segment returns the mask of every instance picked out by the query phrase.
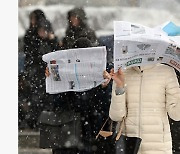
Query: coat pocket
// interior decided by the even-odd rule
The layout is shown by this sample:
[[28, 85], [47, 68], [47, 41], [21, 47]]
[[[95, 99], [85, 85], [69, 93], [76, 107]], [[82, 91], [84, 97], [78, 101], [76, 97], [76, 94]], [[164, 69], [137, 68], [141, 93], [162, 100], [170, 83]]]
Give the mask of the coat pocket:
[[139, 127], [140, 131], [140, 134], [143, 139], [143, 141], [150, 142], [164, 142], [164, 125], [162, 120], [160, 116], [144, 116], [142, 119], [140, 129]]

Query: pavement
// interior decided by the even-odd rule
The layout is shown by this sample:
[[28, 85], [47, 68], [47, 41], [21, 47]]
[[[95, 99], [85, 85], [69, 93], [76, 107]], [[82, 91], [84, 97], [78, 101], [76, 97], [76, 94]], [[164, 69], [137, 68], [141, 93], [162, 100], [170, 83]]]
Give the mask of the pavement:
[[22, 129], [18, 131], [18, 154], [52, 154], [52, 150], [50, 149], [43, 149], [39, 148], [39, 147], [40, 132], [39, 131], [35, 131], [30, 129]]

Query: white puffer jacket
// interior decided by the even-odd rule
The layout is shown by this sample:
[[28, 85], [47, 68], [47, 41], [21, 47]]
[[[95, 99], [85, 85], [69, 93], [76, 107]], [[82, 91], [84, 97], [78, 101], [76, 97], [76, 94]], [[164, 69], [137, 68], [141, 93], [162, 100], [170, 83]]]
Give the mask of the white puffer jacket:
[[[127, 118], [125, 123], [126, 127], [126, 132], [128, 136], [134, 136], [141, 137], [142, 141], [139, 152], [138, 154], [172, 154], [172, 142], [169, 123], [167, 114], [174, 120], [179, 121], [180, 119], [180, 90], [176, 75], [174, 69], [166, 65], [160, 64], [142, 67], [141, 66], [141, 71], [138, 67], [128, 68], [125, 73], [125, 77], [126, 87], [125, 85], [126, 92], [122, 95], [115, 95], [115, 91], [116, 87], [115, 83], [113, 83], [112, 91], [112, 95], [110, 108], [109, 115], [112, 120], [117, 121], [121, 121], [123, 116], [127, 114]], [[126, 108], [126, 103], [127, 105], [127, 111]]]

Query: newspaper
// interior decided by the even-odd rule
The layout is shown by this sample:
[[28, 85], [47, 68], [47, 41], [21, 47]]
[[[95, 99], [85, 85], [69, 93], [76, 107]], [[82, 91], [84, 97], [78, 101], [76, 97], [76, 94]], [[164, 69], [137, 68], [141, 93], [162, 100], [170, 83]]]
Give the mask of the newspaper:
[[47, 65], [49, 69], [50, 75], [50, 76], [46, 78], [46, 92], [52, 94], [64, 92], [69, 91], [85, 91], [94, 87], [96, 87], [105, 81], [103, 77], [103, 71], [106, 70], [106, 57], [107, 53], [105, 45], [100, 47], [84, 48], [61, 50], [53, 52], [43, 55], [42, 60], [48, 63]]
[[116, 72], [119, 68], [125, 69], [129, 67], [136, 66], [140, 66], [159, 63], [166, 63], [172, 66], [179, 71], [180, 71], [180, 53], [179, 49], [180, 45], [180, 37], [178, 36], [171, 37], [166, 34], [161, 28], [150, 28], [139, 24], [123, 21], [114, 21], [114, 68]]

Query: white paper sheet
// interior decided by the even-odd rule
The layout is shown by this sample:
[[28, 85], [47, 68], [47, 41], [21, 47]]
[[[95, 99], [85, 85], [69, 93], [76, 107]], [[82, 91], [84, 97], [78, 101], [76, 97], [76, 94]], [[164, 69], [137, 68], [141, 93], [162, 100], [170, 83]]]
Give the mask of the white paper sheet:
[[43, 55], [42, 60], [48, 63], [49, 73], [50, 71], [50, 76], [46, 78], [46, 92], [51, 94], [64, 92], [69, 91], [83, 91], [96, 87], [101, 84], [104, 80], [103, 75], [103, 71], [106, 70], [106, 57], [107, 53], [105, 45], [100, 47], [84, 48], [75, 49], [63, 50], [61, 50], [57, 51]]
[[178, 36], [171, 37], [166, 34], [162, 29], [152, 28], [147, 27], [139, 24], [127, 22], [125, 21], [114, 21], [114, 68], [116, 72], [119, 68], [125, 69], [129, 67], [136, 66], [140, 66], [158, 63], [166, 63], [172, 66], [179, 71], [180, 71], [180, 52], [177, 47], [180, 47], [180, 37]]

